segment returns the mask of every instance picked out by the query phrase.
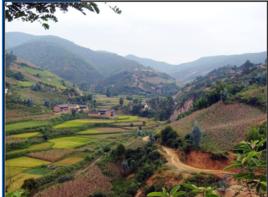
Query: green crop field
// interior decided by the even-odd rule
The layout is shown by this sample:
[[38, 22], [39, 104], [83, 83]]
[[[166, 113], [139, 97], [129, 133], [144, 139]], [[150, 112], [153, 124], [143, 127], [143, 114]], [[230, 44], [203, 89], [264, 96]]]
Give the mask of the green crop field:
[[30, 128], [34, 128], [36, 127], [48, 125], [48, 121], [41, 121], [29, 120], [27, 121], [19, 122], [7, 124], [6, 127], [6, 131], [7, 133], [15, 130], [20, 130]]
[[75, 120], [67, 121], [58, 125], [57, 125], [53, 127], [57, 129], [66, 128], [70, 128], [79, 127], [90, 124], [99, 123], [112, 123], [113, 121], [114, 120], [104, 119], [79, 119]]
[[11, 167], [20, 167], [29, 168], [38, 166], [43, 165], [51, 163], [46, 161], [41, 160], [28, 157], [18, 157], [18, 158], [6, 160], [6, 161], [5, 165]]
[[53, 148], [57, 148], [59, 149], [63, 148], [70, 149], [78, 147], [86, 144], [90, 142], [91, 139], [87, 137], [77, 136], [74, 136], [70, 137], [62, 137], [49, 140], [49, 141], [53, 143]]
[[31, 152], [41, 151], [43, 150], [47, 150], [51, 148], [52, 148], [53, 143], [49, 142], [43, 142], [45, 143], [35, 144], [30, 146], [26, 148], [22, 149], [15, 150], [7, 152], [7, 155], [16, 155], [23, 154]]
[[12, 135], [10, 135], [10, 137], [15, 138], [20, 138], [24, 139], [25, 138], [29, 138], [33, 137], [40, 136], [40, 132], [30, 132], [28, 133], [24, 133]]
[[106, 134], [115, 133], [128, 131], [130, 131], [125, 129], [114, 127], [106, 127], [96, 128], [98, 127], [90, 129], [89, 129], [78, 132], [78, 134], [86, 134], [84, 135], [89, 134]]

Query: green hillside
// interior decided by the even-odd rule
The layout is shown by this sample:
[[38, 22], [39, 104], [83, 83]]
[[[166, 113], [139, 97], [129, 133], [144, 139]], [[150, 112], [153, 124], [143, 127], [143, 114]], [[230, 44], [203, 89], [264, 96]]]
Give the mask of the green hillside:
[[[18, 117], [29, 114], [40, 114], [49, 112], [54, 104], [66, 102], [68, 98], [67, 92], [73, 90], [71, 82], [66, 81], [54, 74], [47, 70], [41, 69], [27, 63], [18, 60], [7, 66], [6, 73], [6, 79], [5, 81], [7, 90], [6, 99], [7, 118]], [[77, 95], [79, 92], [77, 90]]]

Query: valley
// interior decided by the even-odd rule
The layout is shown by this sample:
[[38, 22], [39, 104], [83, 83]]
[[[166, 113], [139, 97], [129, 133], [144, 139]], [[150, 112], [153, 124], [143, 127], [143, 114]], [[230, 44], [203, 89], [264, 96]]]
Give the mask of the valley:
[[[53, 36], [35, 36], [17, 32], [7, 34], [5, 93], [5, 193], [11, 197], [15, 195], [41, 197], [132, 197], [159, 196], [156, 192], [171, 191], [176, 187], [181, 192], [181, 196], [191, 197], [198, 196], [209, 197], [204, 192], [210, 192], [212, 197], [230, 197], [238, 192], [240, 197], [255, 196], [263, 197], [265, 189], [262, 184], [265, 177], [264, 159], [266, 130], [267, 66], [262, 54], [217, 57], [211, 58], [203, 58], [182, 68], [172, 65], [164, 72], [163, 66], [169, 66], [163, 62], [154, 62], [150, 59], [140, 59], [135, 56], [124, 57], [109, 52], [95, 51], [78, 45], [65, 39]], [[248, 173], [258, 182], [250, 188], [247, 184], [248, 178], [242, 177], [243, 173]], [[197, 70], [200, 76], [188, 75], [196, 65], [204, 70]], [[209, 66], [199, 66], [208, 62], [203, 59], [214, 62]], [[248, 172], [248, 165], [252, 165], [254, 169]], [[20, 42], [14, 42], [15, 37], [19, 38]], [[234, 164], [234, 169], [228, 169]], [[183, 74], [182, 70], [188, 68]], [[174, 77], [179, 72], [179, 77]]]

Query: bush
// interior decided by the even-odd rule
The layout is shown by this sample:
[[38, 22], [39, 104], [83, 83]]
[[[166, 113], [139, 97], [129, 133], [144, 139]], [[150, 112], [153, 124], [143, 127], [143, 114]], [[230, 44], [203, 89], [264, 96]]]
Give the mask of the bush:
[[104, 193], [100, 192], [96, 192], [93, 194], [89, 195], [89, 197], [106, 197], [106, 195]]
[[178, 135], [177, 135], [176, 131], [174, 131], [172, 127], [169, 126], [165, 128], [161, 131], [160, 136], [161, 144], [167, 146], [171, 147], [172, 148], [177, 148], [181, 146], [182, 146], [182, 142]]
[[151, 166], [147, 165], [146, 165], [137, 173], [136, 178], [136, 180], [141, 183], [142, 183], [153, 174], [154, 171]]
[[34, 179], [33, 178], [25, 180], [22, 186], [22, 188], [29, 191], [30, 192], [37, 189], [38, 185], [37, 181]]
[[63, 175], [58, 178], [58, 183], [62, 183], [73, 179], [73, 176], [69, 175]]

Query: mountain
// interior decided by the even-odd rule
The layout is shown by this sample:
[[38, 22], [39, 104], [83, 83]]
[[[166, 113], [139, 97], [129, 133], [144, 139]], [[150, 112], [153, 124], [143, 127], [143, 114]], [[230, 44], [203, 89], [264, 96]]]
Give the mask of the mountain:
[[51, 106], [52, 106], [58, 103], [64, 103], [74, 96], [79, 96], [83, 93], [78, 89], [80, 88], [75, 87], [68, 81], [63, 80], [63, 79], [49, 71], [45, 69], [39, 68], [35, 65], [31, 64], [20, 59], [13, 61], [7, 65], [6, 70], [5, 86], [7, 89], [6, 97], [7, 117], [18, 117], [33, 114], [47, 113], [51, 111]]
[[173, 72], [176, 69], [177, 65], [169, 64], [165, 62], [159, 61], [154, 60], [149, 58], [142, 58], [137, 56], [131, 55], [127, 55], [126, 58], [133, 60], [140, 63], [145, 66], [153, 68], [159, 71], [164, 72], [169, 74]]
[[15, 55], [34, 64], [39, 66], [39, 67], [47, 69], [65, 79], [73, 82], [77, 84], [81, 84], [85, 83], [90, 84], [98, 80], [102, 77], [100, 73], [91, 65], [78, 56], [73, 53], [69, 50], [64, 48], [57, 44], [52, 42], [47, 42], [43, 40], [33, 40], [29, 42], [22, 44], [11, 49]]
[[[94, 51], [88, 48], [82, 47], [68, 40], [55, 36], [36, 36], [28, 34], [17, 32], [11, 32], [6, 34], [6, 43], [7, 49], [11, 50], [18, 56], [24, 59], [34, 63], [42, 67], [46, 66], [49, 70], [51, 68], [53, 72], [55, 72], [52, 67], [59, 66], [61, 59], [64, 55], [60, 55], [58, 59], [55, 59], [58, 63], [57, 65], [53, 65], [46, 57], [48, 54], [51, 55], [56, 52], [54, 59], [58, 55], [59, 50], [61, 50], [65, 53], [69, 53], [63, 57], [71, 56], [75, 59], [70, 62], [76, 62], [79, 58], [80, 64], [75, 66], [79, 68], [82, 63], [83, 70], [87, 67], [85, 75], [89, 74], [90, 70], [93, 74], [88, 76], [89, 81], [93, 76], [93, 81], [95, 81], [94, 77], [98, 79], [102, 77], [108, 77], [119, 72], [129, 70], [133, 70], [137, 68], [142, 68], [143, 66], [135, 61], [129, 60], [123, 57], [113, 53], [101, 51]], [[70, 65], [65, 64], [56, 69], [65, 70], [65, 67], [68, 67], [67, 70], [74, 65], [70, 64]], [[34, 57], [37, 51], [41, 56]], [[65, 77], [66, 74], [58, 73], [60, 76]], [[42, 48], [37, 50], [38, 46], [42, 44]], [[86, 79], [82, 76], [80, 80], [83, 81]], [[16, 42], [19, 38], [20, 42]], [[26, 48], [29, 50], [24, 50]], [[70, 72], [71, 74], [74, 72]]]
[[185, 83], [186, 83], [193, 80], [194, 79], [198, 76], [203, 76], [208, 73], [214, 69], [229, 65], [235, 65], [237, 66], [242, 64], [246, 61], [248, 60], [256, 64], [260, 63], [264, 63], [266, 58], [267, 58], [267, 53], [265, 52], [262, 52], [258, 53], [248, 53], [236, 55], [225, 55], [217, 56], [203, 57], [191, 62], [180, 64], [177, 66], [176, 70], [172, 75], [172, 76], [181, 81]]
[[199, 76], [203, 76], [208, 73], [214, 69], [229, 65], [240, 65], [244, 63], [244, 62], [248, 60], [253, 63], [257, 64], [260, 63], [264, 63], [267, 57], [267, 52], [261, 52], [259, 53], [249, 53], [234, 55], [226, 55], [214, 56], [202, 57], [194, 61], [180, 64], [178, 65], [174, 65], [146, 58], [142, 58], [135, 56], [131, 55], [125, 56], [128, 58], [136, 61], [146, 66], [149, 66], [158, 70], [166, 73], [170, 75], [176, 79], [182, 85], [192, 81]]
[[[7, 33], [6, 39], [7, 47], [6, 49], [13, 52], [17, 56], [38, 66], [49, 70], [54, 73], [63, 78], [84, 87], [94, 86], [101, 87], [97, 84], [105, 84], [109, 85], [113, 83], [114, 79], [123, 77], [126, 73], [131, 79], [135, 77], [136, 82], [143, 84], [147, 75], [150, 79], [151, 75], [157, 76], [155, 81], [160, 81], [165, 87], [165, 83], [169, 84], [174, 82], [174, 79], [167, 75], [146, 67], [139, 63], [116, 54], [104, 51], [94, 51], [88, 48], [82, 47], [68, 40], [54, 36], [33, 36], [33, 35], [16, 32]], [[126, 80], [125, 86], [127, 84], [131, 86], [130, 89], [133, 89], [133, 84]], [[121, 88], [122, 84], [116, 83], [118, 86], [117, 93]], [[150, 84], [155, 88], [155, 84], [151, 83], [146, 84]], [[105, 88], [97, 88], [102, 91]], [[150, 70], [150, 74], [148, 75], [148, 70]], [[136, 81], [138, 80], [144, 80], [142, 81]], [[162, 93], [164, 91], [158, 91]]]
[[129, 95], [127, 94], [150, 95], [172, 95], [176, 93], [178, 89], [173, 78], [168, 75], [163, 73], [157, 72], [150, 68], [144, 69], [137, 69], [131, 72], [127, 71], [122, 72], [112, 76], [102, 81], [98, 84], [96, 88], [97, 90], [107, 94], [107, 90], [112, 95], [117, 95], [122, 94]]
[[261, 109], [262, 110], [266, 110], [266, 98], [267, 90], [266, 92], [267, 72], [267, 64], [254, 64], [249, 61], [247, 61], [240, 66], [227, 66], [216, 69], [210, 72], [204, 76], [196, 78], [195, 80], [187, 84], [176, 93], [175, 99], [177, 104], [177, 108], [174, 114], [170, 119], [176, 119], [179, 114], [181, 118], [187, 112], [195, 111], [207, 107], [216, 102], [222, 100], [227, 103], [234, 102], [240, 102], [248, 104]]

